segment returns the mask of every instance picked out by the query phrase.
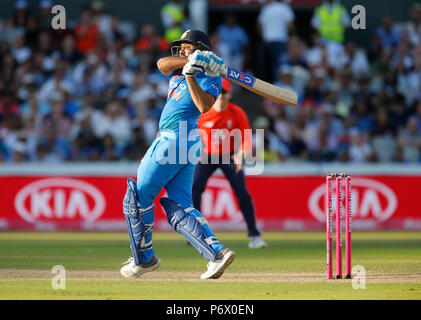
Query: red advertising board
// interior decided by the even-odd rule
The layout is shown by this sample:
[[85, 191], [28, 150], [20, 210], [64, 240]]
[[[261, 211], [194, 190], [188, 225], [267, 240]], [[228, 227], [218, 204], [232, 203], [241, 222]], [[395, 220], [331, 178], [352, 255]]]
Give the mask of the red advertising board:
[[[0, 200], [2, 207], [0, 214], [0, 230], [126, 230], [122, 210], [122, 201], [126, 187], [126, 177], [120, 176], [2, 176], [0, 180]], [[304, 176], [264, 176], [247, 176], [248, 188], [254, 200], [258, 224], [262, 230], [323, 230], [325, 218], [324, 197], [324, 177], [312, 175]], [[382, 229], [411, 230], [421, 230], [421, 207], [416, 203], [421, 185], [421, 176], [400, 175], [352, 176], [352, 213], [354, 230], [378, 230]], [[245, 224], [234, 195], [227, 180], [221, 176], [212, 176], [202, 199], [202, 211], [214, 230], [245, 230]], [[170, 230], [165, 215], [157, 200], [155, 230]], [[163, 189], [160, 196], [166, 195]]]

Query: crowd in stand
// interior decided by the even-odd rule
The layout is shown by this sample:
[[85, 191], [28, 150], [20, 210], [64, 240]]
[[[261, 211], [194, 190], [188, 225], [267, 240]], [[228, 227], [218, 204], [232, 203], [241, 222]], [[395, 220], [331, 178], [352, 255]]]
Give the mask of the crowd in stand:
[[[166, 100], [168, 88], [167, 80], [156, 68], [156, 60], [168, 54], [169, 40], [193, 25], [186, 19], [178, 20], [161, 35], [152, 24], [141, 25], [138, 30], [135, 24], [107, 13], [102, 2], [96, 1], [83, 9], [78, 20], [65, 30], [52, 30], [51, 25], [51, 0], [40, 0], [37, 12], [29, 11], [27, 0], [16, 0], [13, 17], [0, 20], [0, 162], [123, 161], [139, 160], [157, 134], [159, 117]], [[280, 45], [266, 39], [264, 26], [260, 26], [262, 39], [266, 42], [269, 56], [280, 56], [278, 61], [267, 60], [274, 72], [266, 79], [280, 86], [294, 89], [299, 95], [299, 105], [294, 107], [284, 106], [265, 100], [261, 106], [262, 112], [252, 123], [253, 128], [264, 128], [265, 161], [356, 162], [420, 162], [421, 155], [421, 5], [415, 4], [410, 10], [408, 23], [395, 23], [387, 16], [373, 34], [372, 44], [364, 50], [351, 41], [326, 41], [323, 29], [316, 32], [319, 21], [314, 17], [311, 22], [315, 31], [308, 44], [294, 33], [294, 12], [285, 13], [286, 29]], [[245, 56], [251, 39], [231, 15], [223, 24], [211, 32], [216, 52], [232, 65], [245, 71]], [[166, 16], [172, 9], [162, 12], [163, 25], [171, 20]], [[171, 1], [171, 5], [176, 5], [183, 1]], [[255, 140], [256, 145], [264, 141]]]

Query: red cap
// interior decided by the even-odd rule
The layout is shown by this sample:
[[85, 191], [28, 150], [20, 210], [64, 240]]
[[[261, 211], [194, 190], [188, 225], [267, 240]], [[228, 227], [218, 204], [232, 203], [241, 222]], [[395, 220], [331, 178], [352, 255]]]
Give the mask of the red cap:
[[231, 84], [227, 79], [223, 78], [222, 79], [222, 89], [228, 92], [232, 91], [231, 90]]

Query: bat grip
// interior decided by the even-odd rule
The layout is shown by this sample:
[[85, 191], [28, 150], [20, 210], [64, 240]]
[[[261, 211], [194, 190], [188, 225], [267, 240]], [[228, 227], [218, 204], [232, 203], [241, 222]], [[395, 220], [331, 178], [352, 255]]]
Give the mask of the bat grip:
[[226, 77], [227, 77], [228, 71], [228, 67], [224, 66], [222, 66], [220, 72], [221, 76]]

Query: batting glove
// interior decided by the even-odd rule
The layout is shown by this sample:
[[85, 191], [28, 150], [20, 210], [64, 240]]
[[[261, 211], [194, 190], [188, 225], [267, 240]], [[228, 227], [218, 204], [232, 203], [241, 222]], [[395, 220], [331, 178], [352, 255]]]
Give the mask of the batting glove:
[[204, 69], [205, 68], [199, 65], [193, 65], [191, 60], [183, 67], [182, 74], [185, 76], [195, 76], [200, 73], [203, 72]]
[[198, 50], [195, 51], [195, 52], [188, 57], [189, 62], [193, 63], [191, 64], [193, 65], [203, 67], [204, 70], [208, 65], [209, 63], [209, 55], [205, 52]]
[[206, 74], [209, 76], [214, 77], [219, 76], [219, 74], [223, 68], [225, 68], [224, 60], [212, 52], [207, 50], [206, 54], [209, 59], [209, 61], [208, 66], [204, 69], [206, 69]]

